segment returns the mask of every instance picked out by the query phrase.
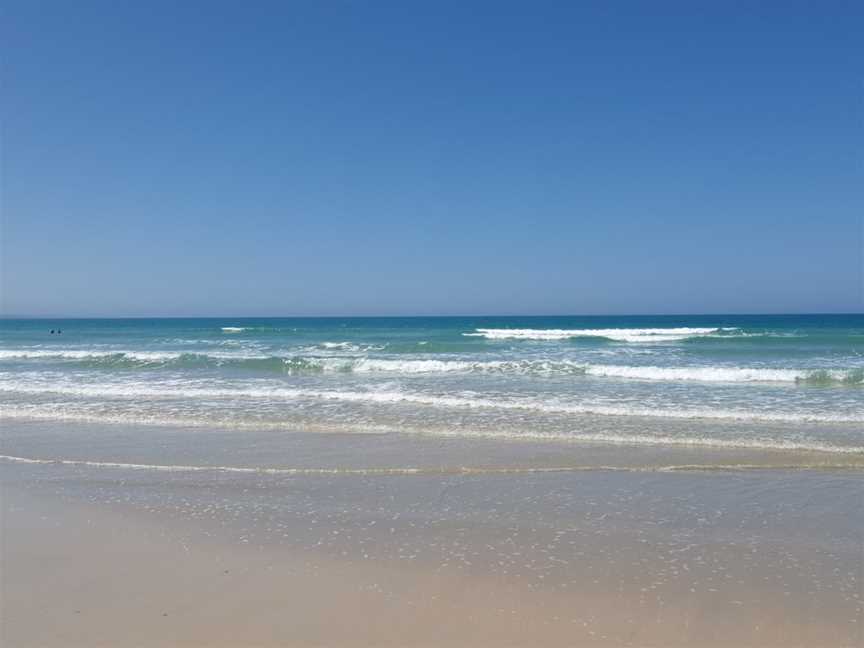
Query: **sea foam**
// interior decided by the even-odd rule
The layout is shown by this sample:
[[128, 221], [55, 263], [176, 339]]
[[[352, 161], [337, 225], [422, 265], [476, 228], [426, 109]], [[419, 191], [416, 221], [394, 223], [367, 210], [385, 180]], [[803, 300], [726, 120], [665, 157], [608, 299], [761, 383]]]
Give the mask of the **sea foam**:
[[587, 329], [515, 329], [493, 328], [478, 328], [472, 333], [463, 333], [464, 336], [475, 337], [482, 337], [492, 340], [514, 339], [531, 340], [561, 340], [582, 337], [595, 337], [624, 342], [665, 342], [682, 340], [691, 337], [702, 336], [735, 330], [731, 328], [703, 327], [676, 327], [674, 328], [619, 328]]
[[52, 349], [0, 350], [0, 361], [25, 360], [59, 360], [117, 367], [125, 365], [136, 368], [154, 367], [191, 368], [205, 366], [242, 368], [300, 375], [306, 373], [360, 373], [423, 374], [507, 374], [529, 376], [585, 376], [634, 380], [659, 381], [802, 383], [829, 385], [864, 385], [864, 368], [839, 368], [833, 367], [787, 368], [724, 366], [665, 366], [610, 364], [595, 364], [565, 359], [464, 360], [429, 357], [400, 358], [396, 357], [369, 357], [368, 352], [372, 349], [347, 343], [323, 343], [324, 350], [346, 352], [339, 355], [271, 355], [264, 353], [251, 353], [247, 350], [206, 352]]
[[669, 407], [636, 405], [627, 403], [611, 404], [562, 400], [558, 397], [550, 398], [519, 397], [506, 399], [469, 395], [440, 395], [398, 390], [385, 391], [329, 390], [280, 387], [276, 385], [238, 388], [183, 385], [179, 384], [157, 385], [135, 383], [129, 384], [73, 385], [66, 384], [44, 385], [31, 385], [16, 383], [0, 384], [0, 393], [59, 394], [82, 397], [134, 399], [262, 399], [274, 401], [310, 399], [372, 404], [396, 404], [405, 403], [444, 408], [456, 408], [530, 411], [553, 414], [648, 417], [654, 418], [735, 420], [752, 421], [859, 423], [864, 421], [864, 411], [853, 413], [797, 412], [756, 409]]

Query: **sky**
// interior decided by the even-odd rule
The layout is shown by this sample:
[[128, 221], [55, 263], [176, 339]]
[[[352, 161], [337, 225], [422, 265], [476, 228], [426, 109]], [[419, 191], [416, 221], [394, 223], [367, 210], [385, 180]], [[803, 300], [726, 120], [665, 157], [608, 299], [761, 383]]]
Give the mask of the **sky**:
[[864, 2], [347, 2], [325, 1], [53, 2], [6, 0], [0, 20], [0, 313], [7, 316], [192, 316], [864, 312]]

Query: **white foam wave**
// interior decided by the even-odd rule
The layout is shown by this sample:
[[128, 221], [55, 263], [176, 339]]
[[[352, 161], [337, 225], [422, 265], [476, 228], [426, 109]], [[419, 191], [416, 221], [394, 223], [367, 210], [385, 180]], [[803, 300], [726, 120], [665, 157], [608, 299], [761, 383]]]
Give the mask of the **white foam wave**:
[[225, 327], [221, 327], [221, 330], [226, 333], [239, 333], [247, 330], [247, 327], [241, 327], [227, 326]]
[[722, 331], [736, 330], [731, 328], [679, 327], [669, 328], [618, 328], [596, 329], [502, 329], [478, 328], [472, 333], [463, 333], [464, 336], [482, 337], [495, 340], [508, 339], [537, 340], [561, 340], [582, 337], [601, 337], [616, 341], [629, 342], [664, 342], [681, 340], [686, 338], [716, 334]]
[[348, 342], [325, 342], [320, 343], [320, 346], [326, 349], [355, 350], [359, 348], [355, 345]]
[[74, 359], [81, 360], [101, 358], [108, 358], [118, 356], [123, 356], [133, 359], [152, 361], [168, 360], [180, 357], [181, 352], [112, 350], [74, 349], [5, 349], [0, 351], [0, 359], [35, 359], [39, 358]]
[[[230, 362], [275, 359], [291, 365], [296, 363], [295, 371], [303, 371], [410, 374], [463, 373], [515, 374], [524, 375], [585, 375], [599, 377], [657, 381], [737, 382], [768, 382], [791, 383], [805, 382], [842, 383], [852, 385], [864, 383], [864, 367], [852, 369], [740, 367], [732, 366], [681, 366], [671, 367], [644, 365], [595, 365], [569, 360], [469, 360], [422, 358], [401, 359], [360, 356], [350, 357], [274, 356], [263, 353], [233, 352], [216, 352], [103, 350], [47, 349], [32, 349], [10, 350], [0, 350], [0, 360], [54, 359], [59, 360], [125, 360], [144, 363], [167, 363], [184, 358]], [[347, 343], [323, 343], [341, 351], [365, 351]]]
[[[94, 360], [110, 358], [122, 358], [147, 362], [164, 362], [178, 359], [184, 356], [192, 356], [222, 360], [257, 360], [271, 358], [285, 360], [307, 361], [325, 371], [391, 372], [406, 373], [497, 371], [531, 369], [532, 363], [517, 361], [471, 361], [424, 359], [400, 359], [370, 358], [365, 356], [345, 357], [267, 355], [262, 353], [179, 351], [141, 351], [117, 349], [102, 350], [86, 349], [0, 349], [0, 360], [54, 359], [61, 360]], [[357, 346], [347, 342], [325, 342], [320, 345], [323, 349], [356, 352], [363, 352], [376, 349]], [[538, 369], [545, 365], [552, 369], [554, 363], [533, 363]], [[315, 351], [312, 347], [306, 351]]]
[[708, 419], [787, 422], [864, 422], [864, 412], [852, 414], [726, 409], [659, 407], [648, 407], [626, 404], [571, 403], [556, 399], [523, 398], [519, 399], [498, 399], [467, 396], [436, 395], [399, 391], [347, 391], [284, 388], [280, 386], [248, 388], [183, 387], [178, 385], [152, 386], [138, 384], [64, 385], [30, 385], [11, 382], [0, 385], [0, 392], [36, 394], [59, 394], [81, 397], [152, 398], [175, 399], [179, 398], [200, 399], [258, 399], [281, 400], [313, 399], [374, 404], [395, 404], [406, 403], [447, 408], [475, 408], [495, 410], [516, 410], [555, 414], [589, 415], [687, 419]]
[[265, 359], [269, 356], [262, 354], [241, 354], [229, 352], [212, 352], [202, 353], [194, 351], [145, 351], [114, 349], [101, 350], [87, 349], [2, 349], [0, 353], [0, 360], [39, 359], [80, 360], [94, 360], [110, 358], [122, 358], [144, 362], [166, 362], [179, 359], [184, 356], [198, 356], [203, 358], [244, 360], [255, 359]]
[[326, 350], [341, 351], [352, 353], [359, 353], [373, 351], [382, 351], [385, 347], [380, 345], [364, 344], [357, 344], [350, 342], [344, 341], [342, 342], [322, 342], [316, 347], [312, 347], [313, 350], [317, 348]]
[[817, 379], [824, 381], [847, 382], [851, 384], [864, 381], [864, 369], [808, 369], [705, 366], [675, 367], [612, 365], [595, 365], [565, 360], [477, 361], [457, 360], [401, 360], [364, 358], [355, 362], [350, 370], [357, 372], [387, 372], [408, 374], [419, 373], [493, 373], [575, 375], [659, 381], [742, 382], [778, 382], [793, 383]]
[[620, 366], [616, 365], [589, 365], [585, 367], [586, 373], [593, 376], [647, 380], [674, 381], [729, 382], [800, 382], [818, 378], [823, 380], [841, 382], [846, 381], [855, 382], [854, 371], [839, 370], [767, 368], [727, 367], [708, 366], [702, 367]]
[[361, 373], [372, 373], [379, 372], [408, 374], [431, 373], [460, 373], [481, 372], [485, 370], [492, 371], [512, 365], [514, 367], [519, 363], [503, 362], [478, 362], [454, 360], [420, 359], [404, 360], [363, 358], [354, 362], [351, 370]]

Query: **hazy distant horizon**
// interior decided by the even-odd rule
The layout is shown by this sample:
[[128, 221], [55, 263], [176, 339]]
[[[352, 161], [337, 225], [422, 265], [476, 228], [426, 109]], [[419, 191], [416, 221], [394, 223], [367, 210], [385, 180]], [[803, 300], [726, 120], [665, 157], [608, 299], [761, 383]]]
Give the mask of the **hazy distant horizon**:
[[768, 317], [799, 316], [835, 316], [864, 315], [864, 311], [824, 311], [820, 312], [673, 312], [668, 313], [654, 312], [628, 313], [624, 312], [594, 313], [455, 313], [423, 314], [312, 314], [296, 315], [286, 314], [264, 315], [78, 315], [46, 314], [42, 315], [8, 314], [0, 313], [0, 320], [54, 320], [58, 319], [75, 320], [104, 319], [108, 320], [169, 319], [210, 319], [214, 320], [235, 319], [397, 319], [424, 318], [571, 318], [650, 317], [703, 317], [764, 316]]

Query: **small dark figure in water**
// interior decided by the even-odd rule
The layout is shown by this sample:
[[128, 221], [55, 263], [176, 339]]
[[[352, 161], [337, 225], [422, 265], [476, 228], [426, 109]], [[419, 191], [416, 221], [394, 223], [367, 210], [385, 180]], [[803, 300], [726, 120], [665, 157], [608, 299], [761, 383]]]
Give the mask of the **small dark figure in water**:
[[58, 329], [57, 332], [58, 336], [60, 334], [62, 334], [62, 330]]
[[52, 334], [56, 333], [55, 332], [53, 329], [49, 332]]

